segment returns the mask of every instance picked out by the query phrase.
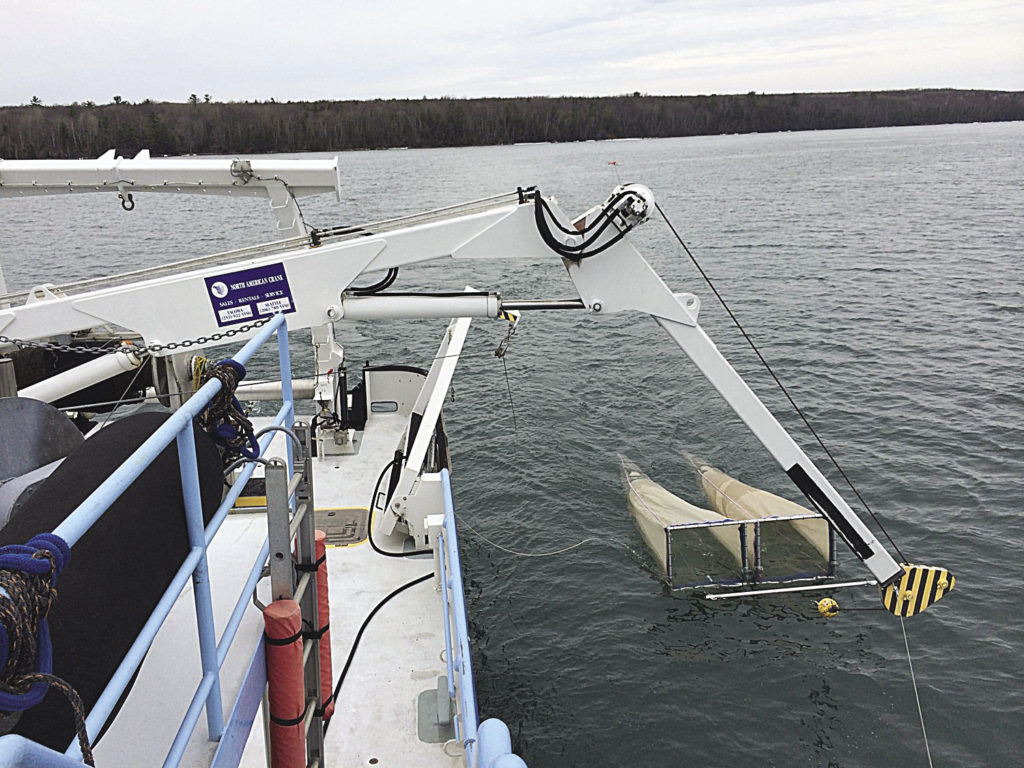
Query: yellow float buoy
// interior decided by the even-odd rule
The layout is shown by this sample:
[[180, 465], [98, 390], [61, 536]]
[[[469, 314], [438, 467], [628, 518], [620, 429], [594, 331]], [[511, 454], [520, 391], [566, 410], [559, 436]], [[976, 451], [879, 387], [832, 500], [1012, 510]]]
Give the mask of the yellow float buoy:
[[820, 615], [825, 618], [834, 618], [839, 612], [839, 605], [833, 598], [823, 598], [817, 602], [817, 609]]

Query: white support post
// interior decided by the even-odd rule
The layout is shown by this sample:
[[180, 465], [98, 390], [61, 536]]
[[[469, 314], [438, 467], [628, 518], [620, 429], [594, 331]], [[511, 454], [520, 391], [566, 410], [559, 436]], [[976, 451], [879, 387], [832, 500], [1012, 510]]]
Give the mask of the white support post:
[[344, 296], [342, 303], [342, 316], [347, 320], [410, 319], [465, 317], [497, 317], [500, 307], [500, 296], [496, 293], [450, 296], [413, 295], [397, 296], [384, 294], [377, 296]]
[[297, 237], [305, 234], [305, 227], [302, 215], [295, 198], [287, 185], [281, 183], [276, 185], [268, 185], [266, 189], [270, 208], [275, 217], [276, 226], [281, 238]]
[[[319, 403], [329, 404], [330, 407], [334, 407], [334, 394], [335, 382], [344, 363], [344, 349], [336, 340], [333, 324], [325, 324], [311, 327], [311, 339], [314, 350], [315, 378], [314, 399]], [[340, 393], [342, 397], [346, 393]]]
[[415, 436], [406, 450], [406, 460], [390, 504], [377, 518], [378, 531], [386, 535], [391, 534], [401, 520], [419, 545], [423, 545], [427, 537], [426, 516], [438, 512], [439, 493], [426, 491], [430, 486], [422, 469], [441, 413], [443, 402], [448, 393], [471, 322], [470, 318], [457, 318], [450, 323], [445, 333], [413, 411], [412, 419], [418, 422]]
[[142, 150], [133, 158], [123, 158], [110, 150], [99, 158], [75, 160], [0, 160], [0, 197], [16, 197], [105, 191], [123, 194], [142, 192], [260, 197], [273, 196], [271, 191], [285, 186], [289, 196], [299, 197], [331, 192], [340, 200], [339, 159], [279, 159], [257, 156], [251, 159], [205, 158], [152, 158], [148, 150]]
[[566, 267], [586, 306], [596, 315], [632, 309], [651, 315], [687, 355], [776, 460], [793, 481], [815, 506], [882, 585], [902, 576], [903, 570], [728, 362], [697, 323], [700, 301], [692, 294], [673, 294], [633, 246], [624, 241], [594, 257], [578, 261], [566, 260]]
[[127, 346], [118, 351], [98, 357], [62, 373], [49, 377], [18, 392], [18, 396], [48, 402], [54, 402], [64, 397], [123, 373], [137, 369], [142, 365], [143, 359]]
[[880, 544], [876, 538], [719, 351], [699, 325], [692, 326], [656, 317], [658, 322], [693, 362], [801, 490], [824, 516], [852, 550], [857, 554], [880, 583], [885, 584], [903, 574], [903, 569]]

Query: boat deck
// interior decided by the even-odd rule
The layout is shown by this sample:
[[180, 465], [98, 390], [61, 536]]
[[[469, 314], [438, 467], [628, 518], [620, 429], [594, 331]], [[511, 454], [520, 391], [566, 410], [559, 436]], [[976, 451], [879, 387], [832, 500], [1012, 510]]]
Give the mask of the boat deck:
[[[416, 585], [388, 602], [368, 625], [343, 686], [324, 742], [328, 766], [453, 766], [464, 764], [460, 746], [439, 741], [429, 743], [418, 738], [419, 698], [426, 691], [434, 703], [439, 677], [445, 673], [442, 602], [434, 579]], [[150, 650], [125, 706], [95, 750], [98, 764], [156, 764], [162, 762], [200, 676], [193, 594], [189, 588], [181, 594], [163, 630]], [[361, 625], [379, 601], [401, 585], [435, 570], [432, 556], [393, 558], [378, 555], [365, 540], [351, 545], [328, 547], [333, 677], [336, 682]], [[357, 454], [313, 459], [314, 499], [317, 510], [367, 508], [376, 478], [392, 457], [408, 423], [406, 413], [371, 414]], [[266, 536], [266, 515], [256, 512], [230, 515], [210, 549], [211, 578], [218, 635], [222, 631], [248, 572]], [[260, 611], [253, 605], [247, 612], [222, 672], [221, 686], [227, 714], [263, 628]], [[204, 716], [191, 740], [182, 765], [209, 765], [218, 744], [209, 741]], [[266, 765], [262, 719], [258, 715], [240, 765], [253, 767]], [[401, 550], [398, 538], [377, 542], [384, 549]], [[283, 439], [274, 442], [267, 456], [283, 455]], [[270, 588], [264, 579], [256, 593], [265, 602]]]

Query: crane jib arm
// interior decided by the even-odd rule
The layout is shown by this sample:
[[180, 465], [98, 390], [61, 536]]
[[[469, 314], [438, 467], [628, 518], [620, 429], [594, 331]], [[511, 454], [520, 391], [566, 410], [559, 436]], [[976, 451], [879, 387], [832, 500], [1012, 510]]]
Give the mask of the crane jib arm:
[[[0, 334], [23, 339], [50, 337], [107, 322], [141, 333], [149, 344], [208, 335], [238, 320], [215, 301], [227, 302], [237, 283], [275, 282], [258, 300], [287, 303], [288, 328], [295, 329], [361, 317], [437, 315], [442, 306], [457, 314], [497, 317], [503, 309], [500, 294], [413, 296], [350, 291], [350, 286], [364, 284], [366, 275], [439, 259], [534, 260], [560, 259], [579, 296], [579, 301], [513, 303], [520, 309], [583, 308], [596, 320], [620, 311], [636, 311], [653, 317], [690, 359], [882, 585], [888, 609], [905, 616], [920, 610], [952, 589], [953, 579], [944, 571], [897, 563], [718, 350], [697, 322], [701, 301], [693, 294], [673, 293], [625, 235], [648, 218], [655, 207], [653, 194], [642, 185], [624, 185], [581, 216], [570, 220], [552, 199], [545, 199], [534, 189], [356, 228], [326, 231], [322, 238], [298, 237], [250, 252], [230, 253], [217, 262], [184, 262], [113, 284], [88, 283], [70, 294], [48, 287], [34, 288], [19, 306], [11, 294], [7, 307], [0, 301]], [[106, 156], [79, 170], [82, 187], [109, 188], [128, 182], [137, 190], [145, 172], [153, 184], [162, 169], [175, 167], [193, 179], [206, 171], [179, 160], [164, 164], [147, 156], [128, 161]], [[270, 169], [253, 160], [251, 164], [223, 161], [217, 171], [225, 192], [254, 191], [250, 185], [278, 183]], [[32, 175], [39, 186], [60, 184], [58, 177], [74, 169], [65, 166], [47, 177], [48, 168], [0, 164], [0, 193], [32, 192]], [[304, 191], [336, 182], [336, 162], [320, 168], [293, 168], [296, 189]], [[175, 313], [153, 313], [153, 306], [175, 307]]]

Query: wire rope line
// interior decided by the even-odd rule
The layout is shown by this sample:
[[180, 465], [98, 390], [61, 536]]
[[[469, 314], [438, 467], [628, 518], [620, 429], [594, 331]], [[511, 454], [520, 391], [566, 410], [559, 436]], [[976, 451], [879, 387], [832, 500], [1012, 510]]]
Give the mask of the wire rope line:
[[110, 419], [115, 411], [122, 403], [128, 394], [132, 389], [136, 381], [146, 366], [148, 360], [148, 356], [142, 360], [128, 384], [114, 405], [107, 414], [100, 426], [100, 428], [104, 427]]
[[[86, 711], [79, 693], [70, 683], [50, 673], [51, 655], [50, 634], [45, 621], [58, 595], [56, 580], [67, 564], [71, 554], [67, 544], [50, 533], [30, 539], [28, 546], [8, 546], [3, 548], [4, 565], [0, 570], [0, 622], [4, 626], [3, 647], [5, 659], [0, 672], [0, 690], [18, 703], [13, 710], [19, 714], [42, 700], [31, 700], [36, 683], [51, 687], [66, 696], [73, 713], [74, 727], [84, 763], [90, 766], [95, 765], [86, 726]], [[48, 568], [38, 561], [47, 561]]]
[[883, 523], [872, 509], [808, 419], [783, 383], [776, 374], [760, 350], [744, 328], [708, 275], [694, 256], [659, 204], [655, 201], [655, 206], [672, 233], [740, 332], [821, 448], [864, 508], [874, 521], [904, 563], [908, 560], [886, 529]]
[[513, 431], [516, 431], [517, 427], [517, 422], [513, 398], [505, 359], [503, 355], [501, 359], [503, 367], [505, 379], [513, 421]]
[[594, 537], [587, 538], [569, 546], [550, 552], [534, 553], [530, 553], [513, 550], [498, 544], [487, 537], [474, 528], [460, 515], [456, 515], [460, 525], [463, 525], [482, 540], [494, 548], [512, 555], [536, 558], [553, 556], [563, 554], [578, 548], [590, 542], [600, 542], [602, 539]]
[[901, 615], [900, 620], [903, 637], [907, 654], [908, 665], [910, 670], [912, 684], [914, 691], [926, 752], [929, 768], [933, 768], [933, 764], [919, 694], [905, 627], [905, 622]]

